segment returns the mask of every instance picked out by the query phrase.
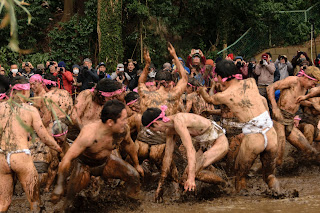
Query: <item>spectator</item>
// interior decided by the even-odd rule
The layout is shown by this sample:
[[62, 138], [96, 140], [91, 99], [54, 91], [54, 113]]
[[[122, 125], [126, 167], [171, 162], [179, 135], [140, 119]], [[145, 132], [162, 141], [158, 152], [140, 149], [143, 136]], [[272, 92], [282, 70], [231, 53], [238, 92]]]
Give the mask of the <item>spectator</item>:
[[0, 75], [1, 75], [5, 76], [5, 71], [4, 66], [3, 68], [0, 64]]
[[215, 67], [214, 63], [212, 59], [208, 59], [207, 61], [206, 59], [206, 64], [202, 70], [202, 73], [204, 81], [205, 81], [204, 84], [207, 87], [211, 87], [211, 81], [214, 77], [215, 71], [214, 73]]
[[200, 69], [204, 66], [206, 62], [206, 58], [205, 57], [200, 49], [192, 49], [190, 54], [188, 56], [187, 61], [187, 65], [190, 69], [191, 72], [191, 67], [200, 67]]
[[246, 62], [244, 61], [242, 56], [236, 56], [234, 62], [239, 72], [242, 74], [243, 78], [244, 79], [248, 78], [248, 66]]
[[111, 78], [112, 80], [116, 80], [121, 83], [124, 84], [128, 85], [129, 81], [131, 80], [130, 76], [125, 72], [124, 71], [124, 65], [122, 64], [118, 64], [116, 70], [116, 71], [111, 74]]
[[151, 64], [150, 66], [150, 70], [148, 76], [150, 78], [154, 78], [156, 74], [156, 69], [154, 65], [155, 64]]
[[133, 59], [128, 59], [127, 68], [126, 66], [125, 72], [129, 75], [131, 79], [134, 79], [137, 75], [138, 66], [137, 68], [137, 62], [132, 60]]
[[[189, 73], [190, 75], [190, 70], [185, 64], [184, 60], [180, 57], [178, 57], [179, 61], [182, 65], [186, 71], [188, 75]], [[176, 73], [177, 72], [176, 67], [175, 63], [174, 65], [174, 60], [172, 60], [173, 64], [173, 69]]]
[[254, 72], [256, 65], [256, 60], [255, 58], [251, 58], [248, 64], [248, 78], [253, 78], [257, 81], [256, 82], [258, 81], [258, 77]]
[[40, 74], [43, 78], [46, 73], [45, 72], [45, 68], [43, 64], [38, 64], [37, 67], [36, 74]]
[[33, 74], [34, 76], [34, 70], [33, 70], [34, 68], [30, 62], [23, 62], [22, 65], [22, 76], [24, 76], [28, 81], [29, 79]]
[[167, 62], [163, 64], [163, 71], [167, 71], [171, 72], [172, 71], [172, 67], [170, 63], [168, 62]]
[[104, 78], [109, 78], [109, 79], [111, 78], [109, 74], [107, 73], [106, 72], [106, 64], [105, 66], [104, 62], [101, 62], [98, 66], [97, 70], [97, 74], [99, 77], [99, 81]]
[[64, 61], [60, 61], [58, 64], [57, 72], [56, 72], [52, 75], [57, 76], [59, 88], [67, 90], [71, 95], [72, 93], [72, 86], [73, 76], [71, 72], [67, 70], [66, 69], [66, 65]]
[[18, 65], [16, 64], [12, 64], [10, 67], [10, 71], [8, 75], [10, 83], [13, 84], [14, 78], [17, 76], [22, 76], [21, 72], [19, 72]]
[[73, 95], [71, 96], [75, 99], [80, 92], [81, 87], [82, 83], [79, 83], [77, 80], [78, 74], [79, 76], [80, 69], [79, 65], [76, 64], [72, 66], [73, 74], [73, 80], [72, 89]]
[[293, 75], [293, 71], [292, 73], [293, 68], [292, 64], [287, 60], [287, 56], [285, 55], [279, 55], [278, 59], [274, 63], [276, 67], [279, 71], [280, 75], [280, 79], [278, 80], [281, 80], [289, 76], [289, 75]]
[[319, 68], [320, 66], [320, 55], [319, 53], [317, 57], [314, 61], [315, 66]]
[[[294, 57], [291, 62], [294, 70], [294, 73], [297, 73], [300, 71], [300, 66], [299, 68], [295, 68], [298, 66], [304, 61], [308, 61], [311, 66], [312, 64], [312, 62], [308, 56], [307, 53], [301, 51], [297, 51], [297, 55], [295, 56]], [[295, 75], [297, 74], [293, 74]]]
[[96, 70], [92, 69], [92, 62], [89, 58], [85, 58], [83, 62], [83, 67], [81, 71], [80, 69], [80, 73], [77, 78], [77, 82], [82, 83], [81, 90], [90, 89], [95, 86], [95, 82], [96, 84], [99, 80], [99, 76], [97, 74]]

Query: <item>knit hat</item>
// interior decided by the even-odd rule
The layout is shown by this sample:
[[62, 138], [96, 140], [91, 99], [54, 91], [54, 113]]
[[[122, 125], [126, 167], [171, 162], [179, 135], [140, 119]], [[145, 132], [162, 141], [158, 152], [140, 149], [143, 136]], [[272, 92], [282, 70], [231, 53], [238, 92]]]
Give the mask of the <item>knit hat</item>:
[[60, 61], [58, 64], [58, 67], [62, 67], [66, 68], [66, 65], [64, 61]]
[[214, 66], [214, 61], [211, 59], [207, 59], [205, 65], [209, 65]]
[[240, 59], [243, 60], [243, 57], [241, 56], [236, 56], [234, 60]]

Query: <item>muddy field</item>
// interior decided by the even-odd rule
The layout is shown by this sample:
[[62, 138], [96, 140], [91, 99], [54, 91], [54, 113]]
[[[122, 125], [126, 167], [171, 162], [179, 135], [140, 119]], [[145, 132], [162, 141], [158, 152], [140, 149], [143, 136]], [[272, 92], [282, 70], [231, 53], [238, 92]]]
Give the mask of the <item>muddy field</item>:
[[[197, 194], [182, 194], [180, 198], [173, 198], [172, 188], [170, 183], [168, 182], [165, 188], [164, 199], [164, 203], [157, 204], [153, 202], [153, 198], [156, 187], [157, 175], [153, 176], [150, 181], [145, 183], [142, 189], [142, 193], [144, 197], [140, 200], [134, 200], [124, 196], [124, 189], [123, 182], [119, 181], [109, 181], [92, 190], [87, 189], [78, 194], [75, 198], [74, 205], [67, 210], [67, 212], [133, 212], [182, 212], [186, 213], [197, 212], [203, 213], [210, 212], [232, 212], [236, 213], [265, 212], [286, 212], [295, 213], [306, 212], [311, 213], [320, 211], [320, 189], [319, 185], [320, 179], [320, 166], [310, 162], [306, 162], [301, 154], [296, 152], [291, 146], [287, 144], [287, 155], [283, 167], [277, 173], [283, 192], [281, 195], [274, 195], [268, 190], [266, 185], [263, 181], [259, 169], [261, 163], [257, 160], [248, 177], [248, 189], [236, 195], [233, 190], [233, 177], [227, 177], [228, 185], [223, 187], [197, 182]], [[25, 196], [18, 184], [9, 212], [25, 212], [30, 209]], [[59, 208], [62, 206], [61, 202], [54, 206], [50, 201], [50, 193], [42, 194], [43, 212], [60, 212]]]

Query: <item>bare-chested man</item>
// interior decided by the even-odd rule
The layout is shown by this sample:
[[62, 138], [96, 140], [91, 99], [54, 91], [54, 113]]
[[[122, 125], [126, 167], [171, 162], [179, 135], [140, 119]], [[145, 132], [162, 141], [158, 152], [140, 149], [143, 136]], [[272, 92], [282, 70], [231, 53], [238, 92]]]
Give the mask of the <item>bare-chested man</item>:
[[238, 72], [236, 67], [232, 61], [227, 60], [223, 60], [218, 63], [215, 70], [218, 76], [218, 81], [221, 85], [222, 92], [219, 92], [209, 97], [204, 88], [200, 89], [200, 93], [206, 101], [215, 105], [223, 104], [227, 106], [240, 122], [245, 123], [242, 130], [245, 135], [240, 146], [240, 149], [236, 159], [236, 190], [239, 191], [246, 187], [246, 176], [254, 161], [259, 154], [263, 165], [263, 178], [270, 188], [278, 192], [280, 189], [279, 183], [274, 174], [275, 168], [275, 161], [277, 154], [277, 136], [273, 126], [272, 121], [260, 96], [255, 80], [251, 78], [244, 80], [238, 80], [243, 78]]
[[96, 87], [92, 90], [88, 89], [81, 92], [76, 99], [74, 107], [71, 114], [71, 118], [75, 125], [76, 125], [81, 129], [85, 125], [93, 121], [99, 120], [101, 111], [104, 105], [108, 100], [117, 99], [123, 102], [125, 94], [125, 89], [122, 84], [116, 81], [105, 78], [99, 81]]
[[67, 199], [69, 200], [73, 198], [75, 194], [88, 185], [90, 179], [90, 175], [99, 176], [105, 179], [112, 178], [118, 178], [124, 180], [128, 185], [127, 192], [129, 196], [133, 197], [139, 192], [140, 186], [139, 174], [136, 170], [142, 170], [138, 162], [136, 153], [133, 153], [131, 148], [132, 144], [124, 144], [125, 140], [120, 143], [125, 146], [125, 148], [135, 164], [135, 168], [120, 158], [117, 157], [110, 153], [119, 145], [114, 135], [126, 133], [127, 123], [127, 113], [124, 104], [117, 100], [113, 100], [106, 102], [101, 113], [101, 119], [85, 125], [81, 130], [79, 135], [65, 155], [59, 166], [57, 186], [55, 188], [52, 195], [52, 201], [55, 202], [59, 200], [63, 193], [64, 189], [64, 185], [72, 160], [77, 160], [79, 164], [73, 170], [68, 184], [67, 195]]
[[[166, 154], [163, 160], [163, 168], [169, 169], [172, 161], [172, 156], [174, 149], [174, 135], [179, 135], [187, 152], [188, 165], [187, 172], [187, 179], [184, 183], [184, 187], [186, 191], [194, 191], [196, 187], [195, 180], [197, 173], [199, 178], [199, 173], [205, 168], [224, 157], [228, 150], [228, 142], [222, 128], [213, 121], [211, 121], [201, 116], [189, 113], [180, 113], [166, 117], [165, 114], [166, 106], [161, 106], [161, 110], [158, 108], [148, 108], [144, 113], [142, 117], [142, 124], [154, 131], [166, 132]], [[223, 182], [220, 177], [219, 182]]]
[[[138, 90], [140, 98], [141, 114], [145, 111], [150, 107], [159, 107], [162, 105], [167, 105], [167, 115], [172, 115], [177, 113], [179, 106], [181, 94], [185, 91], [186, 87], [188, 81], [186, 73], [177, 56], [174, 48], [170, 43], [168, 49], [170, 54], [174, 59], [177, 65], [177, 69], [181, 77], [176, 86], [172, 88], [169, 82], [173, 80], [170, 72], [164, 71], [157, 72], [155, 79], [156, 79], [158, 89], [155, 91], [150, 91], [147, 87], [145, 83], [148, 75], [151, 59], [147, 50], [144, 51], [144, 56], [146, 64], [142, 73], [139, 79]], [[149, 159], [160, 164], [161, 164], [166, 142], [164, 134], [160, 134], [143, 128], [139, 133], [137, 139], [137, 143], [139, 147], [139, 157], [149, 157]], [[159, 186], [154, 199], [158, 200], [160, 194], [160, 189], [164, 183], [165, 177], [162, 177], [159, 183]], [[178, 181], [176, 169], [174, 165], [174, 169], [172, 169], [171, 174], [176, 181]]]
[[61, 149], [51, 136], [48, 133], [41, 120], [38, 110], [34, 107], [27, 104], [25, 98], [21, 97], [23, 96], [27, 98], [30, 96], [30, 85], [24, 77], [18, 76], [14, 81], [12, 85], [12, 101], [10, 100], [6, 102], [0, 103], [0, 127], [1, 131], [0, 164], [0, 212], [4, 212], [8, 210], [13, 192], [13, 175], [17, 174], [19, 180], [25, 192], [30, 205], [31, 211], [36, 212], [40, 212], [40, 192], [38, 178], [38, 174], [32, 160], [28, 142], [28, 137], [33, 128], [42, 141], [51, 148], [61, 152]]
[[[318, 68], [314, 67], [308, 67], [305, 71], [301, 70], [298, 76], [290, 76], [282, 80], [276, 82], [272, 84], [267, 87], [267, 92], [272, 106], [272, 110], [274, 115], [274, 125], [277, 132], [278, 138], [278, 146], [279, 144], [278, 152], [277, 165], [281, 165], [283, 161], [284, 150], [286, 139], [295, 147], [300, 150], [307, 154], [310, 158], [319, 156], [318, 152], [311, 146], [305, 137], [298, 128], [294, 127], [294, 119], [295, 115], [299, 108], [300, 104], [296, 102], [297, 98], [305, 94], [308, 89], [315, 87], [320, 79], [320, 72]], [[281, 90], [280, 97], [277, 104], [275, 98], [275, 90]]]

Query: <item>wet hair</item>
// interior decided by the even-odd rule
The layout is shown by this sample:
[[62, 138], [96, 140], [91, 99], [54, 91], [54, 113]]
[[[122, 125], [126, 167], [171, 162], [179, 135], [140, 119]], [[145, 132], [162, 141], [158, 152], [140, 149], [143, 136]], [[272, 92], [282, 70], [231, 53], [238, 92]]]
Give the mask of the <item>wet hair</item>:
[[148, 78], [146, 82], [154, 82], [155, 80], [155, 78]]
[[125, 97], [125, 102], [128, 103], [139, 98], [139, 94], [136, 92], [129, 92]]
[[57, 135], [65, 132], [68, 131], [68, 126], [64, 123], [59, 120], [55, 120], [57, 121], [54, 121], [52, 128], [52, 133], [53, 135]]
[[17, 84], [26, 84], [30, 82], [23, 76], [16, 76], [11, 83], [12, 87], [13, 86]]
[[[49, 73], [45, 75], [44, 78], [45, 79], [50, 80], [56, 82], [57, 82], [57, 77], [53, 75], [50, 73]], [[53, 87], [57, 87], [58, 84], [56, 84], [56, 86], [51, 84], [50, 85], [46, 85], [47, 88], [50, 89]]]
[[[217, 74], [218, 75], [222, 78], [228, 77], [236, 74], [240, 74], [240, 72], [237, 68], [233, 61], [224, 59], [217, 63], [215, 71]], [[231, 78], [226, 81], [228, 81], [234, 78]]]
[[[158, 108], [148, 108], [143, 114], [141, 119], [143, 126], [147, 126], [149, 124], [154, 120], [161, 114], [161, 110]], [[153, 124], [150, 126], [153, 127]], [[162, 120], [161, 118], [158, 120]]]
[[101, 95], [102, 94], [98, 91], [109, 92], [113, 92], [122, 88], [122, 84], [114, 80], [109, 79], [105, 78], [99, 81], [94, 92], [93, 101], [94, 101], [99, 104], [102, 105], [105, 103], [105, 97]]
[[162, 70], [161, 72], [161, 70], [157, 72], [155, 76], [155, 80], [160, 81], [165, 80], [167, 82], [172, 81], [172, 76], [170, 72]]
[[116, 123], [118, 118], [122, 117], [121, 116], [122, 110], [125, 109], [125, 105], [121, 102], [117, 100], [110, 100], [106, 102], [101, 112], [101, 116], [100, 117], [102, 122], [105, 123], [106, 123], [107, 120], [111, 119]]

